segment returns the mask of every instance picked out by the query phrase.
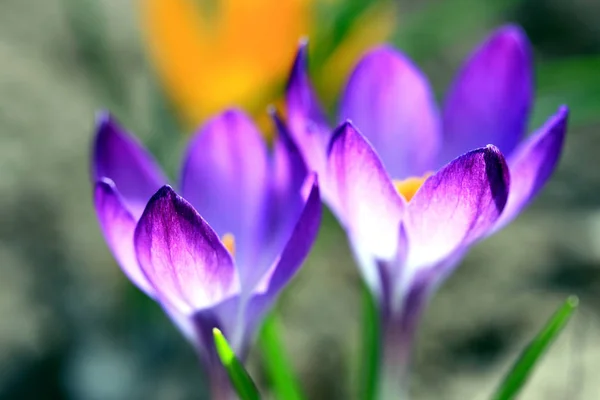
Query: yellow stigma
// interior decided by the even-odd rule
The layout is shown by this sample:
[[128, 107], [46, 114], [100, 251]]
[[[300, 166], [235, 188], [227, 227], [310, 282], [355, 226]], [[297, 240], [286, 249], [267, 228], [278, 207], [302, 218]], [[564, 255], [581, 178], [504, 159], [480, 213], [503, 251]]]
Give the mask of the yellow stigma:
[[408, 203], [413, 197], [424, 182], [432, 173], [428, 173], [421, 177], [412, 177], [402, 180], [394, 180], [393, 182], [396, 189], [399, 194], [404, 197]]
[[232, 256], [235, 256], [235, 239], [234, 235], [230, 233], [225, 233], [227, 234], [224, 234], [221, 241], [225, 247]]

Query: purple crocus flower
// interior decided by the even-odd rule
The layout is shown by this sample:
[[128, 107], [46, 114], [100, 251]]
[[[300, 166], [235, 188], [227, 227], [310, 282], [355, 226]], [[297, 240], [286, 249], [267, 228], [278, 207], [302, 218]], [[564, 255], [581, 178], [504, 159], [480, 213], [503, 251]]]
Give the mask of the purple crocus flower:
[[224, 332], [241, 358], [245, 358], [253, 333], [278, 294], [299, 268], [315, 239], [320, 222], [321, 207], [316, 175], [309, 174], [302, 158], [281, 121], [275, 117], [279, 133], [270, 156], [261, 135], [248, 117], [239, 110], [225, 112], [211, 120], [193, 137], [184, 159], [180, 183], [181, 197], [172, 189], [150, 154], [106, 112], [99, 115], [93, 153], [93, 172], [95, 205], [102, 230], [109, 246], [122, 269], [134, 284], [159, 304], [197, 349], [211, 376], [214, 398], [223, 397], [218, 392], [228, 385], [212, 345], [212, 330], [215, 326]]
[[311, 168], [319, 173], [323, 197], [346, 230], [364, 279], [379, 300], [386, 334], [384, 356], [400, 370], [406, 367], [411, 339], [419, 313], [432, 292], [457, 264], [470, 245], [505, 226], [532, 200], [553, 172], [559, 158], [566, 130], [568, 110], [563, 107], [532, 135], [524, 139], [533, 93], [531, 54], [526, 36], [518, 27], [506, 26], [497, 30], [471, 56], [459, 73], [447, 96], [442, 112], [438, 112], [432, 92], [426, 78], [406, 56], [387, 46], [373, 49], [362, 58], [351, 75], [340, 103], [339, 120], [342, 124], [332, 135], [308, 78], [306, 44], [301, 44], [287, 88], [287, 111], [291, 132]]

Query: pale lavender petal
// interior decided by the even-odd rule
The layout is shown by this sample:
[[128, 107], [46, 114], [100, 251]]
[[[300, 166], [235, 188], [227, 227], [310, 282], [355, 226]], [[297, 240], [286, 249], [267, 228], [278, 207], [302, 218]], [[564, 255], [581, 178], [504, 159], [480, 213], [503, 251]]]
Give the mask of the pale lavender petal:
[[388, 172], [393, 178], [402, 179], [412, 176], [420, 176], [434, 169], [440, 142], [440, 122], [432, 91], [427, 79], [417, 67], [402, 54], [387, 46], [383, 46], [375, 49], [366, 54], [358, 64], [353, 72], [347, 85], [342, 99], [340, 111], [340, 122], [350, 120], [369, 141], [377, 152]]
[[331, 135], [331, 131], [327, 123], [326, 117], [312, 86], [308, 73], [308, 42], [302, 41], [299, 47], [286, 88], [286, 102], [287, 120], [294, 139], [302, 153], [310, 169], [317, 172], [320, 177], [324, 177], [327, 144]]
[[404, 200], [396, 191], [391, 180], [374, 150], [362, 135], [349, 122], [341, 125], [335, 132], [329, 149], [328, 162], [329, 182], [335, 195], [331, 206], [346, 229], [352, 242], [360, 246], [360, 251], [377, 258], [390, 259], [395, 256], [398, 240], [398, 226], [405, 207]]
[[95, 207], [102, 231], [109, 247], [121, 268], [130, 280], [139, 288], [151, 297], [154, 297], [154, 290], [141, 270], [137, 261], [134, 248], [134, 233], [136, 226], [136, 222], [130, 212], [126, 209], [120, 196], [113, 182], [109, 178], [105, 178], [96, 183], [94, 191], [94, 199]]
[[279, 258], [274, 264], [257, 287], [248, 307], [247, 314], [248, 331], [252, 332], [254, 328], [261, 320], [265, 313], [274, 303], [277, 296], [294, 276], [306, 258], [317, 236], [320, 224], [322, 207], [319, 192], [318, 183], [315, 174], [308, 177], [312, 181], [310, 193], [300, 216], [295, 225]]
[[525, 132], [533, 95], [533, 76], [531, 56], [528, 39], [520, 28], [513, 26], [506, 26], [496, 31], [472, 56], [460, 72], [447, 97], [443, 114], [444, 150], [443, 161], [447, 161], [474, 148], [482, 147], [490, 143], [496, 145], [507, 158], [520, 141]]
[[496, 225], [496, 229], [500, 229], [512, 220], [536, 195], [552, 174], [559, 160], [562, 149], [567, 128], [568, 114], [568, 108], [563, 106], [535, 133], [518, 147], [515, 152], [508, 160], [511, 176], [511, 187], [507, 203], [499, 221]]
[[259, 248], [267, 190], [267, 157], [266, 146], [258, 130], [249, 117], [239, 110], [229, 110], [211, 120], [196, 134], [189, 146], [183, 167], [181, 185], [182, 195], [188, 200], [219, 235], [233, 234], [236, 242], [235, 255], [243, 283], [247, 274], [254, 268]]
[[117, 187], [125, 205], [136, 220], [140, 217], [148, 201], [161, 186], [168, 183], [160, 168], [151, 156], [136, 139], [128, 134], [108, 112], [102, 112], [97, 115], [96, 135], [93, 147], [92, 178], [95, 183], [105, 177], [111, 179]]
[[165, 301], [182, 313], [186, 314], [210, 307], [238, 292], [239, 284], [231, 256], [220, 241], [217, 235], [188, 202], [178, 195], [168, 186], [164, 186], [150, 200], [135, 230], [134, 244], [138, 261], [146, 277], [151, 283], [161, 301]]
[[494, 226], [506, 204], [509, 184], [509, 171], [503, 156], [495, 146], [488, 146], [470, 152], [457, 158], [426, 180], [410, 202], [404, 219], [409, 245], [407, 268], [412, 269], [409, 275], [419, 268], [432, 267], [442, 262], [461, 248], [470, 244], [484, 235]]

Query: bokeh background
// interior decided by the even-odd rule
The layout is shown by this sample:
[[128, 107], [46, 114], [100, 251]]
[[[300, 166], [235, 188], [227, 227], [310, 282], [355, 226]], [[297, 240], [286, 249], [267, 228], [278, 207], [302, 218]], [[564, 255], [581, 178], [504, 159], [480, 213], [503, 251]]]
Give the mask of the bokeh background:
[[[387, 41], [407, 52], [429, 76], [439, 99], [468, 52], [497, 26], [508, 22], [519, 23], [530, 37], [535, 51], [537, 90], [531, 127], [537, 126], [562, 103], [570, 105], [572, 112], [565, 150], [559, 168], [537, 201], [511, 226], [477, 246], [438, 293], [426, 313], [416, 344], [412, 391], [416, 399], [483, 399], [489, 395], [521, 348], [569, 293], [579, 294], [582, 306], [566, 331], [544, 359], [521, 398], [527, 399], [595, 399], [600, 391], [597, 372], [600, 367], [600, 157], [600, 1], [523, 0], [499, 1], [464, 0], [412, 1], [305, 0], [278, 26], [277, 13], [234, 8], [240, 0], [222, 0], [231, 8], [229, 18], [220, 18], [221, 6], [212, 0], [191, 0], [206, 21], [237, 26], [223, 43], [209, 38], [194, 55], [184, 40], [175, 53], [160, 53], [162, 30], [185, 27], [185, 22], [153, 20], [147, 13], [149, 0], [1, 0], [0, 11], [0, 399], [204, 399], [204, 379], [190, 347], [153, 302], [143, 296], [126, 279], [113, 260], [100, 233], [92, 207], [89, 156], [96, 110], [108, 108], [149, 147], [173, 178], [177, 172], [181, 150], [194, 126], [223, 105], [239, 103], [269, 132], [263, 109], [270, 102], [278, 104], [299, 31], [311, 38], [312, 71], [320, 93], [331, 111], [349, 69], [367, 45]], [[281, 297], [277, 309], [286, 348], [308, 399], [347, 399], [356, 395], [362, 288], [342, 230], [327, 212], [318, 241], [303, 269]], [[273, 73], [248, 80], [265, 86], [236, 93], [246, 78], [210, 75], [223, 72], [219, 62], [237, 51], [264, 59], [277, 52], [277, 59], [253, 67], [268, 66]], [[266, 382], [257, 350], [249, 358], [250, 369], [261, 385]], [[191, 65], [165, 65], [158, 58], [166, 54], [176, 60], [189, 58]], [[185, 97], [208, 82], [214, 86], [203, 98]], [[234, 70], [248, 68], [246, 56], [227, 60]], [[167, 77], [168, 68], [180, 68], [184, 77]], [[275, 35], [291, 37], [292, 46], [273, 39]], [[275, 25], [257, 34], [249, 20], [260, 26]]]

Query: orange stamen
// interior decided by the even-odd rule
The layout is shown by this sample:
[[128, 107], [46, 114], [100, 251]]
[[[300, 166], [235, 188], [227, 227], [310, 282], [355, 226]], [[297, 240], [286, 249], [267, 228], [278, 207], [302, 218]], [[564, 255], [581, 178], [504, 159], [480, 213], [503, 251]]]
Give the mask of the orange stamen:
[[393, 182], [396, 189], [399, 194], [404, 197], [407, 202], [410, 202], [413, 197], [419, 189], [423, 184], [426, 179], [432, 174], [428, 173], [421, 177], [412, 177], [402, 180], [394, 180]]
[[221, 240], [224, 246], [232, 256], [235, 256], [235, 239], [234, 235], [230, 233], [227, 233], [223, 235], [222, 240]]

